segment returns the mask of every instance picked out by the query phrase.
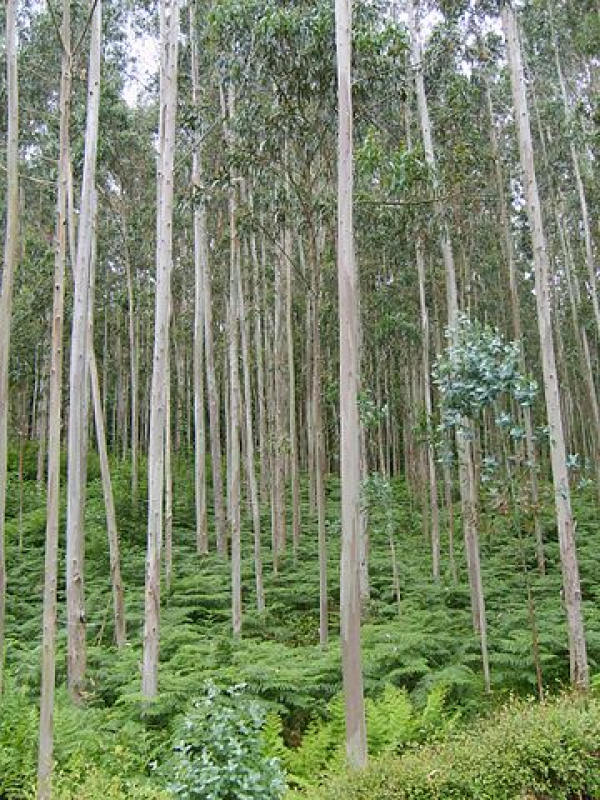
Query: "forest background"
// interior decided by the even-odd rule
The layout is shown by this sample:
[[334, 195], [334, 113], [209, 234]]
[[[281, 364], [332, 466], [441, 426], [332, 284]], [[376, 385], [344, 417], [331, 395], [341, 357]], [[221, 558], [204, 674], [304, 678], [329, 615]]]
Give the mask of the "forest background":
[[[598, 104], [600, 9], [594, 0], [532, 0], [528, 2], [354, 2], [350, 63], [348, 3], [261, 0], [8, 3], [0, 11], [3, 32], [0, 196], [4, 249], [0, 310], [0, 797], [159, 797], [164, 790], [183, 797], [243, 797], [222, 778], [229, 763], [250, 797], [278, 797], [286, 783], [301, 792], [344, 768], [344, 731], [349, 764], [364, 765], [367, 745], [375, 756], [442, 739], [515, 694], [543, 700], [570, 684], [587, 698], [600, 653], [595, 572], [600, 484], [600, 306], [598, 296]], [[571, 724], [587, 760], [546, 778], [551, 791], [591, 791], [600, 781], [592, 756], [594, 700], [573, 701], [541, 713], [519, 706], [497, 722], [553, 730]], [[156, 77], [136, 63], [144, 44], [158, 61]], [[215, 740], [223, 745], [204, 773], [191, 753], [208, 753]], [[518, 791], [546, 786], [540, 778], [516, 771]], [[240, 740], [265, 756], [230, 759]], [[456, 790], [459, 798], [474, 789], [472, 776]], [[557, 762], [549, 745], [542, 764]], [[148, 85], [131, 91], [141, 73]]]

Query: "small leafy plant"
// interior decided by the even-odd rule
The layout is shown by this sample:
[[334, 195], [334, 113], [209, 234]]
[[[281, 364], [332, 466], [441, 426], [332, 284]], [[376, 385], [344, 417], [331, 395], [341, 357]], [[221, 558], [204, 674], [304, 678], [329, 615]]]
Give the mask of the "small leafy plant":
[[212, 683], [207, 683], [204, 696], [193, 704], [192, 708], [184, 717], [175, 735], [173, 754], [163, 769], [169, 791], [176, 797], [187, 800], [278, 800], [286, 789], [283, 772], [277, 759], [265, 755], [261, 733], [266, 718], [262, 708], [245, 694], [243, 684], [222, 691]]

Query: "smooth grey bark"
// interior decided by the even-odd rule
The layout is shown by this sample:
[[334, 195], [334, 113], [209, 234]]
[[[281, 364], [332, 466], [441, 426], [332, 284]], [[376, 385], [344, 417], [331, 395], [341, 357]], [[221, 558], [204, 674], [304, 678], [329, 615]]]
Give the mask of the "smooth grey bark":
[[53, 292], [52, 330], [49, 375], [47, 506], [44, 581], [40, 715], [37, 778], [37, 800], [51, 800], [52, 794], [54, 708], [56, 656], [58, 558], [60, 485], [60, 458], [63, 356], [64, 296], [67, 253], [68, 196], [70, 154], [69, 139], [71, 89], [70, 20], [70, 0], [63, 0], [61, 30], [62, 44], [60, 92], [59, 97], [59, 151]]
[[6, 0], [6, 57], [8, 106], [7, 111], [7, 150], [6, 161], [7, 177], [6, 200], [6, 230], [4, 246], [4, 259], [0, 290], [0, 379], [0, 695], [3, 689], [5, 645], [6, 587], [5, 524], [7, 479], [9, 382], [9, 363], [12, 309], [14, 281], [19, 255], [19, 179], [18, 170], [19, 120], [17, 54], [18, 41], [17, 24], [17, 0]]
[[126, 642], [126, 623], [124, 599], [124, 590], [120, 566], [120, 551], [114, 499], [106, 442], [104, 415], [102, 407], [97, 365], [94, 352], [90, 349], [90, 375], [101, 475], [105, 504], [109, 552], [109, 556], [115, 630], [115, 642], [118, 648], [125, 646]]
[[[583, 229], [585, 250], [585, 258], [588, 276], [588, 283], [598, 338], [600, 341], [600, 305], [597, 286], [598, 279], [590, 217], [586, 193], [582, 176], [580, 155], [576, 146], [576, 142], [573, 132], [569, 130], [569, 149], [581, 213], [581, 220]], [[553, 0], [548, 0], [547, 4], [554, 52], [556, 69], [566, 122], [569, 129], [572, 124], [573, 116], [561, 62], [559, 40], [553, 14]]]
[[[473, 483], [476, 479], [471, 442], [468, 433], [468, 422], [463, 420], [455, 435], [459, 466], [459, 478], [465, 547], [470, 587], [472, 612], [474, 629], [479, 636], [485, 687], [488, 692], [491, 685], [487, 639], [487, 625], [480, 559], [477, 517], [477, 485]], [[433, 140], [423, 73], [422, 52], [415, 10], [414, 0], [408, 0], [407, 7], [411, 46], [411, 65], [414, 72], [415, 85], [425, 159], [432, 173], [435, 190], [439, 189]], [[434, 202], [434, 212], [440, 231], [440, 246], [444, 262], [448, 324], [451, 331], [457, 331], [459, 305], [455, 264], [450, 229], [442, 202], [438, 198]]]
[[[505, 182], [500, 155], [500, 151], [494, 121], [493, 108], [489, 84], [486, 82], [486, 97], [490, 122], [490, 139], [495, 167], [496, 190], [498, 195], [498, 206], [502, 237], [503, 251], [507, 262], [511, 303], [511, 313], [514, 337], [519, 344], [521, 372], [526, 375], [526, 368], [520, 302], [515, 261], [514, 243], [510, 225], [510, 220], [505, 191]], [[537, 560], [540, 573], [545, 574], [545, 558], [542, 526], [539, 513], [538, 460], [533, 431], [532, 415], [530, 407], [524, 407], [522, 412], [524, 424], [530, 480], [530, 493], [533, 510]]]
[[430, 350], [429, 341], [430, 335], [429, 316], [425, 293], [425, 262], [421, 240], [417, 240], [416, 247], [416, 257], [419, 285], [419, 290], [422, 336], [423, 392], [427, 424], [427, 468], [429, 480], [429, 491], [431, 514], [431, 542], [433, 578], [436, 582], [440, 580], [441, 543], [440, 534], [439, 507], [436, 468], [435, 448], [433, 439], [432, 418], [432, 403], [430, 379]]
[[88, 381], [89, 345], [88, 327], [90, 287], [90, 268], [94, 234], [95, 186], [100, 99], [102, 16], [102, 2], [98, 0], [93, 8], [89, 60], [84, 163], [74, 276], [74, 291], [70, 362], [67, 490], [66, 569], [67, 635], [67, 671], [69, 692], [74, 702], [83, 703], [85, 688], [86, 658], [86, 627], [84, 582], [85, 528], [84, 524], [87, 464], [89, 385]]
[[[241, 464], [240, 441], [241, 434], [239, 360], [239, 324], [238, 287], [240, 283], [239, 275], [241, 254], [237, 217], [238, 211], [236, 177], [232, 172], [229, 199], [230, 253], [229, 300], [228, 326], [229, 372], [229, 440], [230, 444], [228, 456], [229, 492], [229, 516], [231, 548], [232, 608], [232, 629], [234, 637], [240, 637], [242, 629], [241, 545]], [[227, 142], [231, 147], [232, 139], [230, 125], [235, 113], [235, 101], [233, 88], [230, 84], [228, 91], [228, 121], [225, 133]]]
[[335, 7], [338, 92], [338, 276], [340, 331], [340, 381], [342, 545], [340, 589], [340, 604], [343, 678], [346, 724], [346, 752], [350, 766], [363, 769], [367, 761], [367, 746], [361, 650], [361, 614], [359, 564], [360, 448], [360, 427], [358, 409], [359, 363], [359, 329], [358, 284], [354, 248], [353, 216], [353, 119], [351, 82], [352, 0], [336, 0]]
[[[192, 156], [192, 182], [194, 190], [194, 208], [193, 217], [194, 239], [195, 291], [194, 303], [193, 398], [195, 442], [195, 496], [196, 518], [196, 545], [199, 555], [208, 553], [208, 533], [206, 491], [206, 446], [204, 368], [204, 276], [208, 269], [209, 251], [205, 200], [201, 195], [202, 163], [202, 154], [201, 145], [196, 141]], [[195, 16], [197, 12], [197, 3], [193, 2], [189, 8], [189, 32], [191, 49], [192, 103], [197, 112], [200, 107], [200, 84], [199, 59]]]
[[[269, 471], [267, 417], [265, 387], [265, 372], [263, 351], [262, 308], [260, 294], [260, 265], [255, 234], [251, 232], [250, 237], [250, 246], [253, 269], [253, 303], [254, 329], [254, 347], [256, 362], [256, 381], [258, 416], [258, 433], [260, 468], [260, 496], [263, 504], [268, 503]], [[250, 198], [250, 206], [252, 209], [252, 202]]]
[[222, 454], [219, 392], [215, 362], [215, 352], [213, 326], [213, 310], [212, 279], [208, 257], [203, 263], [204, 315], [204, 342], [206, 369], [206, 388], [209, 418], [209, 425], [214, 516], [215, 522], [217, 551], [223, 557], [227, 557], [227, 531], [225, 510], [223, 497]]
[[161, 48], [160, 97], [161, 104], [157, 174], [157, 226], [155, 326], [151, 390], [148, 465], [148, 530], [146, 563], [142, 682], [142, 695], [148, 699], [156, 697], [158, 689], [158, 664], [160, 609], [160, 576], [165, 470], [166, 388], [169, 339], [171, 280], [173, 253], [173, 223], [174, 165], [177, 93], [179, 17], [179, 0], [160, 0], [160, 44]]
[[244, 393], [244, 408], [246, 451], [246, 467], [254, 540], [254, 557], [257, 610], [260, 615], [265, 609], [261, 538], [260, 499], [256, 474], [252, 395], [251, 384], [249, 329], [241, 270], [238, 270], [238, 280], [237, 291], [240, 327]]
[[552, 475], [554, 489], [570, 655], [571, 681], [576, 688], [586, 689], [589, 685], [589, 670], [581, 601], [581, 590], [568, 476], [565, 441], [553, 334], [549, 274], [549, 263], [534, 161], [534, 154], [519, 35], [515, 13], [510, 4], [504, 4], [502, 11], [502, 19], [506, 40], [512, 91], [516, 117], [519, 151], [533, 250], [538, 325], [541, 347], [544, 394], [548, 421]]
[[171, 362], [170, 352], [168, 354], [166, 368], [165, 434], [164, 442], [165, 450], [164, 470], [165, 474], [164, 511], [164, 575], [166, 592], [170, 592], [173, 568], [173, 489], [172, 466], [173, 441], [172, 432], [172, 403]]

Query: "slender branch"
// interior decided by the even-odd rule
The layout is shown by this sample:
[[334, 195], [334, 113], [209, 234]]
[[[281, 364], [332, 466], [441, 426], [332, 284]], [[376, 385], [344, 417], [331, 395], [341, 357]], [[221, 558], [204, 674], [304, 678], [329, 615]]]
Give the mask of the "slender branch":
[[86, 22], [77, 43], [73, 49], [72, 56], [74, 57], [77, 53], [82, 45], [85, 37], [89, 28], [94, 13], [98, 2], [98, 0], [93, 0]]
[[[384, 200], [357, 200], [356, 204], [360, 206], [382, 206], [397, 207], [434, 204], [435, 203], [455, 200], [464, 196], [461, 192], [456, 194], [438, 195], [421, 199], [417, 199], [404, 201]], [[483, 199], [493, 197], [492, 193], [482, 193], [480, 194], [470, 194], [470, 197], [477, 197]]]
[[61, 29], [52, 4], [51, 0], [47, 0], [47, 5], [50, 15], [53, 24], [62, 50], [68, 57], [70, 55], [69, 51], [65, 42], [63, 39]]

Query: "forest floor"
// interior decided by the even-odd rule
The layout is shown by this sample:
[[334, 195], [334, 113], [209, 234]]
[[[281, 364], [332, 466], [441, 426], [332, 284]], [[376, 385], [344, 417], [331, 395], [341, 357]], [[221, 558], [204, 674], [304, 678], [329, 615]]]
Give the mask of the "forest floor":
[[[93, 458], [88, 473], [86, 584], [88, 627], [88, 689], [86, 710], [71, 709], [60, 689], [57, 714], [57, 763], [72, 785], [85, 758], [90, 761], [88, 770], [131, 781], [124, 797], [158, 797], [147, 785], [149, 764], [164, 756], [175, 722], [209, 679], [222, 686], [245, 684], [248, 696], [259, 698], [269, 713], [279, 719], [286, 750], [295, 750], [308, 729], [314, 732], [332, 718], [341, 686], [341, 662], [338, 636], [339, 558], [339, 483], [332, 479], [327, 485], [330, 623], [331, 645], [322, 650], [318, 636], [318, 560], [316, 528], [304, 486], [302, 537], [295, 564], [288, 541], [288, 552], [276, 576], [269, 561], [270, 513], [263, 511], [266, 613], [256, 613], [250, 518], [244, 506], [243, 631], [239, 641], [231, 636], [229, 566], [215, 555], [201, 558], [196, 555], [192, 462], [182, 457], [176, 463], [172, 586], [162, 588], [159, 699], [140, 713], [140, 672], [146, 525], [143, 480], [137, 512], [132, 508], [128, 464], [114, 464], [114, 480], [130, 643], [119, 651], [114, 647], [109, 567], [102, 493], [97, 465]], [[478, 638], [472, 632], [469, 593], [458, 521], [454, 538], [459, 581], [454, 582], [449, 571], [447, 530], [443, 536], [444, 570], [439, 585], [432, 580], [430, 555], [419, 508], [403, 483], [395, 482], [391, 508], [371, 508], [369, 515], [371, 600], [364, 619], [363, 640], [365, 687], [369, 697], [378, 698], [386, 686], [396, 687], [409, 701], [413, 720], [423, 719], [431, 696], [444, 703], [439, 715], [441, 729], [466, 723], [506, 704], [513, 696], [530, 697], [536, 694], [532, 624], [536, 631], [545, 693], [557, 694], [567, 685], [569, 668], [556, 533], [549, 496], [542, 508], [547, 574], [537, 571], [531, 518], [513, 516], [489, 496], [483, 498], [481, 549], [489, 631], [492, 695], [484, 695]], [[36, 705], [39, 698], [45, 513], [45, 499], [35, 483], [35, 453], [26, 453], [23, 481], [11, 470], [8, 502], [7, 549], [8, 576], [7, 661], [9, 688], [0, 710], [0, 798], [27, 798], [35, 777]], [[600, 550], [600, 525], [594, 493], [588, 488], [574, 495], [587, 636], [592, 674], [600, 661], [600, 585], [597, 580], [597, 554]], [[331, 769], [331, 740], [315, 761], [299, 769], [316, 782]], [[392, 518], [401, 585], [400, 603], [395, 599], [386, 524]], [[65, 679], [64, 586], [59, 587], [60, 628], [57, 673], [60, 687]], [[415, 743], [436, 734], [413, 725]], [[114, 731], [108, 743], [99, 747], [98, 732]], [[116, 783], [114, 793], [96, 788], [96, 796], [121, 797]], [[361, 797], [404, 797], [400, 794], [356, 794]], [[10, 752], [20, 736], [20, 758]], [[94, 797], [82, 791], [67, 796]], [[461, 797], [459, 793], [430, 796]]]

